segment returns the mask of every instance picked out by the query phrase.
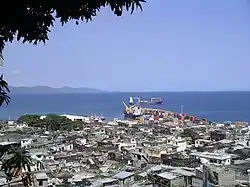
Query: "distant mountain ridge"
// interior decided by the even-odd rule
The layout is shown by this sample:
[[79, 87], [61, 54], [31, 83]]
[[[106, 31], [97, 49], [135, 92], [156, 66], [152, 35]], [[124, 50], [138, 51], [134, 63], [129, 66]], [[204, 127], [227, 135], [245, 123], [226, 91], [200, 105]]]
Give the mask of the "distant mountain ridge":
[[63, 87], [57, 88], [46, 86], [42, 86], [24, 87], [23, 86], [17, 87], [13, 86], [9, 86], [10, 92], [14, 94], [18, 93], [29, 94], [45, 94], [62, 93], [90, 93], [103, 92], [102, 90], [98, 89], [83, 87], [76, 88], [70, 87]]

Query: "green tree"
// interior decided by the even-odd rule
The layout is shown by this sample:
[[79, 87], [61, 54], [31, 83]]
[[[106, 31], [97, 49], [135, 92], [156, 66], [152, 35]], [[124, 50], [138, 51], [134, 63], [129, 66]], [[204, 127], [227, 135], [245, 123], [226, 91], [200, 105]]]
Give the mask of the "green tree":
[[10, 100], [10, 96], [9, 98], [8, 94], [10, 91], [8, 87], [8, 83], [3, 79], [3, 75], [1, 75], [0, 78], [0, 105], [1, 107], [3, 103], [4, 105], [4, 103], [9, 104]]
[[194, 131], [195, 130], [189, 129], [184, 129], [184, 131], [179, 135], [182, 137], [190, 137], [192, 139], [192, 143], [195, 143], [195, 140], [200, 138], [199, 134]]
[[85, 128], [86, 123], [82, 121], [74, 121], [72, 124], [72, 129], [75, 130], [83, 130], [84, 126]]
[[67, 117], [54, 114], [48, 114], [44, 119], [44, 123], [48, 131], [49, 130], [53, 131], [62, 130], [68, 130], [68, 131], [72, 130], [73, 125], [73, 121], [72, 121], [69, 119]]
[[[9, 104], [10, 100], [10, 96], [9, 98], [8, 94], [10, 91], [8, 87], [8, 83], [3, 79], [3, 73], [0, 77], [0, 106], [2, 106], [5, 102], [5, 104]], [[2, 51], [0, 51], [0, 67], [3, 67], [3, 58]], [[1, 35], [0, 33], [0, 37], [1, 39]]]
[[[97, 16], [97, 14], [101, 9], [105, 7], [109, 7], [113, 13], [117, 16], [121, 16], [124, 10], [129, 11], [133, 13], [136, 8], [142, 9], [142, 3], [147, 2], [144, 0], [83, 0], [81, 1], [69, 1], [57, 2], [53, 1], [47, 2], [39, 2], [19, 1], [14, 7], [11, 1], [7, 2], [5, 8], [0, 11], [0, 63], [3, 59], [2, 53], [7, 42], [11, 42], [14, 40], [15, 36], [18, 41], [22, 40], [23, 43], [27, 42], [35, 44], [39, 42], [45, 42], [49, 39], [48, 34], [50, 32], [50, 28], [54, 26], [54, 22], [57, 20], [61, 21], [62, 26], [71, 20], [75, 21], [78, 26], [79, 21], [91, 21], [93, 17]], [[4, 99], [8, 93], [8, 90], [2, 90], [0, 97], [0, 105], [4, 102], [9, 103], [9, 100]], [[0, 86], [1, 84], [7, 82], [0, 82]]]
[[33, 127], [44, 127], [48, 130], [50, 131], [54, 131], [61, 130], [70, 131], [74, 129], [82, 129], [84, 125], [84, 122], [80, 121], [72, 121], [66, 117], [55, 114], [49, 114], [43, 119], [41, 119], [41, 116], [36, 114], [25, 114], [27, 115], [20, 116], [18, 120], [16, 120], [20, 123], [26, 123], [28, 126]]
[[26, 115], [20, 116], [17, 121], [20, 123], [25, 123], [29, 126], [35, 127], [40, 126], [41, 126], [43, 120], [40, 118], [42, 116], [35, 114], [28, 114]]

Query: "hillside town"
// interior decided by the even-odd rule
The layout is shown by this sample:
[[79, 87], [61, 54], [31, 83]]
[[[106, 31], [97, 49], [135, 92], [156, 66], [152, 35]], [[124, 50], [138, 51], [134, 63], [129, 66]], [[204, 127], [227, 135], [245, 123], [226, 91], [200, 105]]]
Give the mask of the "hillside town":
[[[66, 115], [50, 115], [46, 116], [30, 115], [21, 116], [18, 121], [2, 121], [0, 135], [1, 157], [1, 165], [0, 186], [8, 186], [17, 187], [22, 186], [45, 187], [84, 187], [102, 187], [106, 186], [119, 187], [200, 187], [205, 186], [236, 187], [245, 187], [250, 186], [250, 129], [247, 123], [234, 123], [230, 122], [220, 123], [208, 123], [205, 119], [193, 121], [187, 118], [182, 120], [175, 118], [147, 122], [142, 124], [135, 121], [118, 120], [108, 121], [101, 117], [93, 117]], [[9, 177], [6, 162], [9, 156], [4, 150], [25, 150], [32, 161], [27, 169], [23, 164], [19, 174]], [[30, 176], [30, 183], [25, 185], [23, 180], [26, 175]]]

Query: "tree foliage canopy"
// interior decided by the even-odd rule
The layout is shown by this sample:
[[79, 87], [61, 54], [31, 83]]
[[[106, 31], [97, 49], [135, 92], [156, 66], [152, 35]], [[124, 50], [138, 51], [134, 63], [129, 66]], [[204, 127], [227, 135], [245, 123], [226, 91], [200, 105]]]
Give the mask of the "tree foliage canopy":
[[192, 139], [192, 143], [195, 143], [195, 140], [200, 138], [199, 134], [194, 131], [191, 129], [184, 129], [184, 131], [180, 134], [182, 138], [183, 137], [190, 137]]
[[40, 118], [40, 116], [35, 114], [28, 114], [20, 117], [18, 120], [19, 123], [25, 123], [29, 126], [32, 127], [45, 128], [48, 130], [53, 131], [62, 130], [66, 131], [70, 131], [74, 129], [82, 129], [84, 122], [80, 121], [72, 121], [66, 117], [55, 114], [49, 114], [44, 118]]
[[8, 83], [3, 79], [3, 75], [0, 75], [0, 105], [1, 107], [3, 103], [9, 104], [10, 100], [10, 96], [9, 98], [8, 94], [10, 91], [8, 87]]
[[79, 21], [89, 21], [97, 15], [98, 11], [105, 7], [110, 7], [111, 11], [117, 16], [121, 16], [124, 10], [129, 11], [133, 13], [136, 8], [142, 9], [142, 4], [146, 0], [73, 0], [71, 1], [65, 1], [61, 2], [57, 1], [51, 1], [46, 3], [42, 2], [19, 1], [14, 6], [10, 3], [14, 2], [5, 2], [10, 5], [4, 7], [11, 7], [11, 9], [3, 8], [0, 13], [0, 52], [4, 49], [5, 43], [9, 41], [13, 41], [14, 37], [17, 36], [17, 41], [21, 40], [24, 42], [28, 42], [36, 44], [39, 42], [46, 42], [48, 39], [48, 34], [50, 31], [50, 27], [54, 26], [54, 22], [57, 18], [63, 25], [71, 20], [75, 20], [77, 25]]

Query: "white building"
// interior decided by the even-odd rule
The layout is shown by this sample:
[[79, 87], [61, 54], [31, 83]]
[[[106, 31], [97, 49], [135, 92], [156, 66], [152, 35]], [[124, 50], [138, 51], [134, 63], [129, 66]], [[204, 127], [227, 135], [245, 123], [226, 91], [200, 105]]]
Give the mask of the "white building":
[[123, 139], [118, 143], [115, 144], [117, 145], [119, 150], [121, 151], [122, 149], [122, 147], [127, 147], [131, 149], [135, 149], [137, 144], [136, 140], [134, 138], [128, 139], [123, 140]]
[[12, 120], [8, 120], [8, 125], [14, 125], [15, 121]]
[[54, 151], [63, 152], [72, 151], [74, 146], [73, 147], [73, 143], [70, 143], [66, 144], [62, 144], [51, 147], [52, 150]]
[[59, 116], [63, 116], [73, 121], [88, 121], [87, 117], [88, 118], [89, 117], [82, 116], [70, 115], [64, 114]]
[[195, 141], [195, 145], [196, 149], [198, 147], [204, 147], [204, 146], [209, 144], [213, 141], [209, 140], [203, 139], [198, 139], [196, 140]]
[[44, 160], [54, 160], [54, 156], [52, 155], [50, 155], [44, 152], [40, 151], [41, 152], [31, 152], [30, 155], [31, 153], [31, 158], [35, 160], [41, 161]]
[[87, 139], [85, 138], [77, 138], [76, 140], [76, 144], [82, 145], [86, 145], [87, 143]]
[[196, 158], [200, 159], [202, 164], [206, 164], [223, 165], [230, 165], [231, 163], [231, 155], [224, 153], [217, 153], [201, 152], [193, 152], [195, 153], [191, 153], [190, 156], [192, 156]]
[[[89, 121], [89, 117], [82, 116], [70, 115], [64, 114], [59, 116], [63, 116], [73, 121], [85, 121], [83, 122], [87, 121], [85, 122]], [[45, 114], [44, 116], [41, 116], [40, 119], [45, 119], [46, 118]]]
[[16, 124], [16, 126], [15, 127], [19, 129], [21, 129], [27, 127], [28, 127], [28, 125], [24, 123], [20, 123], [22, 124]]
[[187, 148], [187, 142], [184, 138], [180, 137], [177, 137], [177, 138], [173, 136], [169, 136], [168, 138], [167, 136], [167, 144], [169, 145], [176, 146], [177, 148], [177, 152], [181, 152], [186, 150]]
[[34, 141], [32, 139], [24, 138], [26, 139], [22, 139], [21, 142], [21, 147], [24, 148], [28, 148], [28, 146]]

